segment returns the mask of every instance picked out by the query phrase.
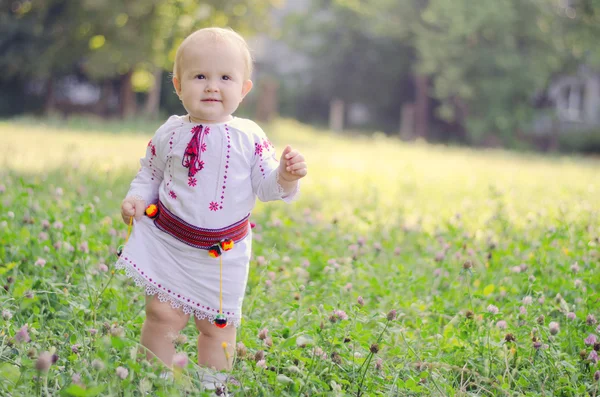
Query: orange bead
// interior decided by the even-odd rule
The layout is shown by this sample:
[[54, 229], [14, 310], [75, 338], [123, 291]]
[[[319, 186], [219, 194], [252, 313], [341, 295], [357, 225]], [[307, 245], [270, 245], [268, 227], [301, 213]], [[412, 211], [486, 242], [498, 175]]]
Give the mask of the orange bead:
[[151, 204], [146, 208], [145, 212], [148, 217], [153, 218], [158, 214], [158, 208], [155, 204]]
[[221, 242], [221, 246], [224, 251], [227, 251], [232, 249], [234, 245], [234, 241], [231, 239], [227, 240], [225, 240]]

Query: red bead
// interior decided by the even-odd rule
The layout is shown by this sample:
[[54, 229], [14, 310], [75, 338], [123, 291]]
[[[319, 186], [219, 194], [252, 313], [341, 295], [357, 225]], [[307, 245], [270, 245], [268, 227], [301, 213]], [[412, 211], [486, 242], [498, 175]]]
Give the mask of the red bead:
[[227, 317], [222, 314], [217, 314], [215, 318], [215, 325], [219, 328], [225, 328], [227, 324]]

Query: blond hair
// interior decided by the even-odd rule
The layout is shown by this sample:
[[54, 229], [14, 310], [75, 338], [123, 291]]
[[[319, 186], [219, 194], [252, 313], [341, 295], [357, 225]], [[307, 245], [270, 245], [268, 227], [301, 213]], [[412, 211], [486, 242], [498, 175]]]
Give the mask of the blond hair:
[[210, 40], [214, 43], [224, 41], [239, 48], [244, 59], [245, 67], [244, 80], [250, 79], [253, 68], [253, 61], [249, 46], [242, 36], [230, 28], [224, 28], [212, 27], [197, 30], [186, 37], [177, 49], [173, 69], [173, 75], [180, 80], [181, 72], [180, 68], [181, 58], [186, 47], [201, 39]]

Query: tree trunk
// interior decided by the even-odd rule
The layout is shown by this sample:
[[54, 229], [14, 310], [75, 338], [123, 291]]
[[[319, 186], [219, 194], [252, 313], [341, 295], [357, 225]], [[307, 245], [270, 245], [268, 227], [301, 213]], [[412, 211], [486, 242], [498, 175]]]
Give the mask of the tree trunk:
[[155, 117], [158, 115], [160, 102], [160, 98], [162, 86], [162, 68], [156, 68], [153, 74], [154, 76], [154, 83], [149, 92], [147, 98], [144, 108], [144, 113], [146, 116]]
[[46, 90], [44, 104], [44, 111], [45, 115], [49, 115], [54, 108], [55, 103], [54, 90], [54, 82], [52, 77], [47, 78], [46, 86]]
[[600, 123], [600, 75], [593, 75], [588, 78], [585, 83], [584, 94], [585, 92], [584, 103], [584, 117], [586, 122], [591, 124], [595, 126]]
[[123, 118], [128, 118], [134, 116], [136, 113], [136, 106], [135, 93], [133, 92], [132, 81], [132, 77], [133, 71], [129, 70], [127, 73], [121, 76], [120, 87], [120, 94], [121, 116]]
[[95, 113], [103, 117], [109, 117], [109, 104], [110, 98], [112, 94], [112, 87], [110, 79], [104, 79], [101, 83], [101, 92], [100, 97], [98, 101], [95, 106]]
[[333, 99], [330, 103], [330, 111], [329, 126], [332, 131], [339, 132], [343, 131], [344, 125], [344, 101], [340, 99]]
[[275, 80], [270, 78], [264, 78], [260, 87], [256, 112], [257, 121], [267, 123], [277, 116], [278, 104], [277, 92], [280, 84]]
[[427, 76], [423, 75], [416, 75], [415, 78], [416, 95], [415, 110], [415, 132], [416, 136], [427, 140], [428, 132], [429, 110], [429, 80]]
[[400, 138], [403, 140], [410, 140], [414, 139], [415, 129], [415, 108], [414, 103], [403, 103], [401, 109], [400, 132]]
[[547, 151], [550, 152], [558, 152], [560, 147], [559, 140], [559, 136], [560, 130], [559, 125], [559, 121], [553, 118], [551, 130], [548, 143]]

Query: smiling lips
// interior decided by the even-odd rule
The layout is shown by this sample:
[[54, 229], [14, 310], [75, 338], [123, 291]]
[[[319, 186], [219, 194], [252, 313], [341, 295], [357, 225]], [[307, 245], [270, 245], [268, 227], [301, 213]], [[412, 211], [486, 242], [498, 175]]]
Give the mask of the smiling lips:
[[209, 99], [203, 99], [202, 102], [221, 102], [220, 100], [211, 98], [207, 98]]

